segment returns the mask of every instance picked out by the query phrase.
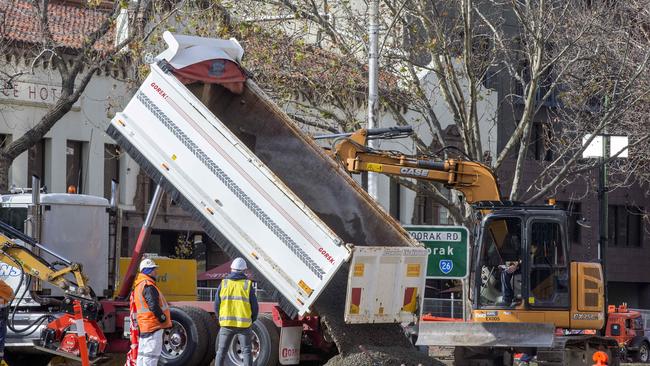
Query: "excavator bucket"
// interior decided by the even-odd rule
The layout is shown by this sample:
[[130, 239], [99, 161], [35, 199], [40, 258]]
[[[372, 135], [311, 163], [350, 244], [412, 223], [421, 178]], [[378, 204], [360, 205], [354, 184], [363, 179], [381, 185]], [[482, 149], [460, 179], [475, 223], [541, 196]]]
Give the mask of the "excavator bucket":
[[416, 345], [431, 346], [456, 346], [479, 347], [551, 347], [553, 344], [555, 327], [551, 324], [531, 323], [498, 323], [476, 322], [420, 322]]

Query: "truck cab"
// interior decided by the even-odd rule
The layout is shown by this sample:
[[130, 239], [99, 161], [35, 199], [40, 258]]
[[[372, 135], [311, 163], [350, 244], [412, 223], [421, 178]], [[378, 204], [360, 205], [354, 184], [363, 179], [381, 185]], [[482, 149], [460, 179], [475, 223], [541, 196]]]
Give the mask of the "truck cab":
[[[0, 219], [20, 231], [32, 237], [40, 237], [40, 242], [50, 251], [62, 257], [72, 259], [84, 264], [84, 270], [99, 298], [104, 298], [112, 294], [114, 270], [108, 269], [115, 264], [115, 245], [109, 246], [109, 202], [106, 198], [78, 194], [56, 193], [40, 193], [40, 214], [35, 216], [33, 208], [33, 197], [31, 193], [17, 193], [0, 196]], [[60, 289], [45, 283], [40, 283], [23, 274], [21, 270], [6, 263], [0, 261], [0, 278], [14, 288], [16, 297], [10, 310], [6, 346], [8, 350], [23, 353], [33, 352], [34, 340], [38, 340], [51, 315], [56, 312], [58, 302], [64, 297]], [[61, 260], [42, 250], [40, 256], [49, 261], [56, 263]], [[30, 363], [38, 364], [35, 360], [29, 359]]]
[[606, 336], [615, 339], [621, 348], [622, 354], [633, 359], [632, 361], [646, 363], [650, 361], [650, 343], [648, 331], [645, 326], [645, 320], [641, 312], [629, 309], [625, 303], [617, 307], [613, 305], [608, 306], [608, 315], [606, 331]]

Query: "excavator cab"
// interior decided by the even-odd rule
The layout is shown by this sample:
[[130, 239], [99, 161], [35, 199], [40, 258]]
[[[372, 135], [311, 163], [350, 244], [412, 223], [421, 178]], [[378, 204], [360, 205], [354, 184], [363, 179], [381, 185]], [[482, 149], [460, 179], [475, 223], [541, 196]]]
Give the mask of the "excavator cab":
[[524, 321], [531, 320], [532, 310], [544, 310], [544, 318], [552, 311], [557, 310], [566, 315], [570, 307], [570, 287], [566, 219], [566, 213], [551, 206], [519, 207], [494, 208], [482, 219], [476, 251], [477, 255], [474, 270], [474, 303], [475, 315], [488, 321], [489, 310], [500, 309], [512, 309], [506, 315], [513, 317], [512, 321]]
[[[591, 336], [587, 338], [556, 337], [556, 329], [577, 330], [594, 330], [603, 327], [603, 293], [602, 270], [599, 263], [570, 262], [569, 257], [567, 218], [566, 212], [554, 206], [530, 206], [505, 201], [501, 202], [480, 202], [474, 206], [480, 214], [479, 228], [474, 250], [474, 261], [470, 281], [472, 309], [472, 320], [462, 323], [448, 323], [420, 322], [418, 345], [478, 347], [484, 351], [490, 347], [514, 350], [526, 350], [555, 347], [566, 348], [579, 348], [587, 344], [608, 347], [602, 340]], [[561, 342], [574, 342], [566, 347]]]

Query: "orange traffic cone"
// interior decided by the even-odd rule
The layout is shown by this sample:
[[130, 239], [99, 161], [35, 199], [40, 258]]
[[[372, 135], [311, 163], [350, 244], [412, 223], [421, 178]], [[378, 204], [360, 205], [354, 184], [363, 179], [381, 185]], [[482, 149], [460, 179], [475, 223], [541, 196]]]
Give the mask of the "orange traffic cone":
[[592, 358], [595, 363], [593, 366], [606, 366], [608, 361], [608, 356], [606, 352], [600, 351], [598, 351], [594, 353]]
[[78, 338], [80, 355], [82, 366], [88, 366], [90, 365], [88, 352], [86, 340], [86, 333], [85, 331], [81, 304], [79, 300], [75, 300], [73, 305], [75, 322], [77, 333]]

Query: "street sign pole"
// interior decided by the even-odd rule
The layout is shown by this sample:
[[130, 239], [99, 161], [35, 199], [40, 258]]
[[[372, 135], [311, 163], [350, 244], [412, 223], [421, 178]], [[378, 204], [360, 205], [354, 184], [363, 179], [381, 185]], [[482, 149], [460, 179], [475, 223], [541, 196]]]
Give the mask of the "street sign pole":
[[[621, 135], [613, 135], [605, 133], [596, 136], [588, 135], [583, 136], [583, 158], [598, 158], [598, 190], [597, 194], [599, 203], [599, 225], [598, 258], [602, 268], [603, 282], [605, 287], [604, 296], [604, 308], [605, 318], [607, 318], [608, 295], [607, 284], [607, 257], [606, 253], [608, 245], [608, 227], [609, 223], [608, 216], [608, 169], [607, 165], [608, 159], [615, 158], [627, 158], [629, 142], [627, 136]], [[589, 144], [586, 143], [591, 140]]]
[[603, 275], [603, 283], [605, 284], [604, 303], [604, 310], [606, 315], [607, 313], [608, 300], [607, 287], [606, 262], [606, 252], [608, 244], [608, 181], [608, 169], [606, 163], [606, 157], [610, 156], [609, 145], [609, 136], [603, 136], [602, 151], [603, 156], [598, 159], [600, 160], [599, 175], [598, 198], [600, 203], [599, 208], [599, 247], [598, 258], [601, 264]]
[[465, 321], [469, 320], [468, 312], [467, 299], [469, 296], [469, 291], [467, 278], [463, 278], [465, 279], [462, 279], [462, 302], [463, 316], [463, 320]]

